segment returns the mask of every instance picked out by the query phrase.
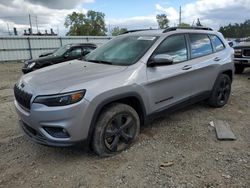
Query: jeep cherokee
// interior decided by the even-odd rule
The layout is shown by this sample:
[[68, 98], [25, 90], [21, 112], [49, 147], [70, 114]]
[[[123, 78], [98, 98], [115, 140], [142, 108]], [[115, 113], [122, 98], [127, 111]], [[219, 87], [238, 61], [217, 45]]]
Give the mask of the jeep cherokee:
[[41, 144], [52, 146], [69, 146], [86, 141], [98, 155], [103, 156], [113, 155], [129, 147], [137, 138], [140, 130], [140, 126], [147, 123], [149, 119], [160, 112], [169, 112], [179, 107], [203, 100], [207, 100], [209, 105], [213, 107], [223, 107], [229, 99], [234, 70], [233, 57], [233, 52], [221, 34], [209, 28], [179, 28], [175, 27], [164, 30], [131, 31], [116, 37], [86, 56], [84, 60], [74, 60], [51, 66], [22, 76], [14, 88], [16, 110], [20, 118], [20, 125], [29, 138]]

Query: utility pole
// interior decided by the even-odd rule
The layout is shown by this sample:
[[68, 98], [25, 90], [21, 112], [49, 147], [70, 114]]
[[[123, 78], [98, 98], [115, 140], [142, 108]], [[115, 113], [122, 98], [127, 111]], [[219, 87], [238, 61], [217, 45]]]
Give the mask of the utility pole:
[[109, 32], [108, 30], [109, 35], [112, 35], [111, 29], [111, 25], [109, 24], [108, 23], [108, 28]]
[[37, 34], [38, 32], [38, 25], [37, 18], [37, 14], [36, 17], [36, 22]]
[[6, 21], [7, 26], [8, 34], [11, 35], [9, 28], [9, 25]]
[[29, 18], [30, 30], [31, 33], [29, 34], [32, 34], [32, 28], [31, 17], [29, 13]]
[[57, 24], [57, 34], [59, 37], [59, 26]]
[[180, 5], [179, 16], [179, 27], [181, 24], [181, 18], [182, 10], [181, 12], [181, 7]]

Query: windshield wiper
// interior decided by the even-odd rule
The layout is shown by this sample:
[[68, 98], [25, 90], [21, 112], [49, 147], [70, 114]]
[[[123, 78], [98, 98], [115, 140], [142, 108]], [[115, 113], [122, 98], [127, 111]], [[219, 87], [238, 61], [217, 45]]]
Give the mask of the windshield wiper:
[[113, 63], [107, 61], [99, 60], [87, 60], [85, 61], [96, 63], [107, 64], [112, 65]]

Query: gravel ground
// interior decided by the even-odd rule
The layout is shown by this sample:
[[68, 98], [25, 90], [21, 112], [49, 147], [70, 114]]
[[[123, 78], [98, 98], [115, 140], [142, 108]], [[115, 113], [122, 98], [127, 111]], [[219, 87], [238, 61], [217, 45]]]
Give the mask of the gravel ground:
[[[18, 119], [13, 106], [13, 86], [20, 76], [21, 64], [0, 64], [0, 187], [189, 187], [250, 187], [250, 79], [250, 69], [242, 75], [236, 75], [233, 83], [232, 94], [229, 103], [224, 108], [214, 109], [202, 103], [191, 106], [174, 113], [170, 116], [157, 119], [147, 126], [142, 128], [138, 141], [128, 150], [116, 156], [108, 158], [101, 158], [91, 153], [75, 148], [54, 148], [38, 145], [28, 140], [20, 131], [17, 123]], [[216, 119], [226, 120], [230, 125], [237, 138], [237, 141], [218, 141], [213, 127], [208, 123]]]

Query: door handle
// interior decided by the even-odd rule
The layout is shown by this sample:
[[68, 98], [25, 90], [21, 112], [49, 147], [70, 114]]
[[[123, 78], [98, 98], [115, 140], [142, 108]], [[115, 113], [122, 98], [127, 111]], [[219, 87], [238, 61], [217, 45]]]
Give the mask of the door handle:
[[219, 61], [222, 60], [218, 57], [215, 57], [214, 60], [215, 61]]
[[185, 65], [182, 69], [183, 70], [188, 70], [192, 68], [193, 67], [189, 65]]

